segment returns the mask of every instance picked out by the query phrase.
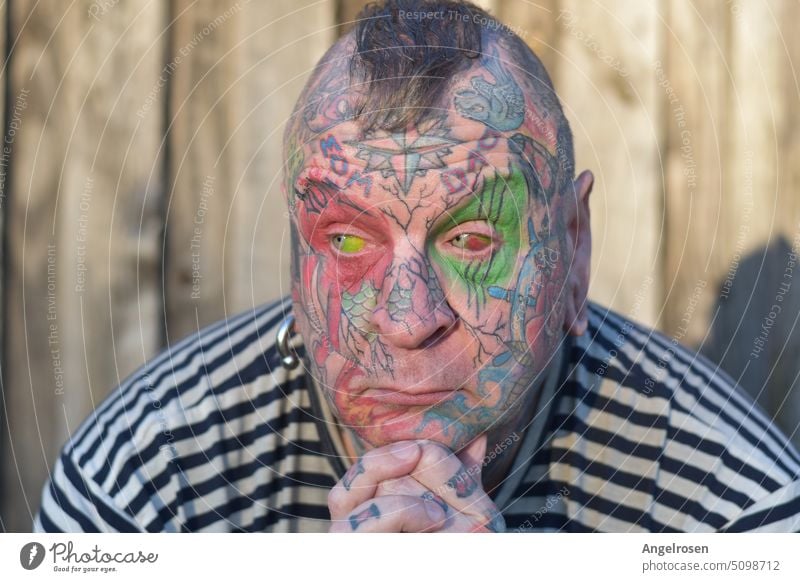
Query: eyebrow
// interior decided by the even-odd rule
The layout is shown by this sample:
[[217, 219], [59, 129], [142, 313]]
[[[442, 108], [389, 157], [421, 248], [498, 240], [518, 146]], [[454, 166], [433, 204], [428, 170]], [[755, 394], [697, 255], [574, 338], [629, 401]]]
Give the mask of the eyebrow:
[[[502, 170], [493, 167], [489, 170], [483, 169], [478, 172], [467, 175], [471, 182], [470, 189], [459, 202], [445, 211], [432, 223], [430, 228], [435, 231], [447, 229], [457, 225], [458, 215], [466, 210], [470, 205], [474, 204], [486, 185], [487, 181], [491, 180], [496, 182], [493, 188], [498, 195], [507, 196], [506, 191], [511, 189], [509, 182], [519, 174], [525, 175], [518, 169], [510, 171]], [[476, 214], [476, 219], [483, 220], [491, 218], [490, 214], [487, 210], [486, 205], [491, 205], [491, 201], [485, 201], [479, 205]]]
[[[314, 186], [330, 191], [336, 192], [336, 195], [331, 195], [331, 200], [341, 205], [348, 206], [363, 215], [374, 218], [375, 214], [357, 204], [346, 194], [344, 189], [330, 179], [325, 171], [325, 176], [321, 179], [305, 176], [298, 177], [293, 187], [302, 200], [308, 198], [308, 191]], [[301, 181], [306, 186], [305, 190], [298, 187]]]

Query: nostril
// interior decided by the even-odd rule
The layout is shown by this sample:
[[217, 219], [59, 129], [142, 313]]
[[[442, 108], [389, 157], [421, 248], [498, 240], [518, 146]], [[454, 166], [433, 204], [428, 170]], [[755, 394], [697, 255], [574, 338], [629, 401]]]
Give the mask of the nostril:
[[455, 325], [455, 320], [446, 326], [441, 326], [438, 328], [420, 343], [419, 348], [428, 348], [432, 347], [444, 339], [451, 331]]

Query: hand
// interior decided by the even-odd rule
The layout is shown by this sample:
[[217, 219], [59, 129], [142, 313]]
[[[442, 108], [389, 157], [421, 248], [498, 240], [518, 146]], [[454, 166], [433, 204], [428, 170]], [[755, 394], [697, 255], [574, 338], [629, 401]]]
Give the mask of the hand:
[[404, 441], [371, 450], [356, 461], [347, 473], [329, 493], [328, 502], [332, 521], [331, 532], [453, 532], [504, 531], [505, 523], [501, 514], [483, 489], [481, 482], [482, 461], [486, 450], [486, 435], [482, 434], [456, 455], [442, 444], [426, 440]]

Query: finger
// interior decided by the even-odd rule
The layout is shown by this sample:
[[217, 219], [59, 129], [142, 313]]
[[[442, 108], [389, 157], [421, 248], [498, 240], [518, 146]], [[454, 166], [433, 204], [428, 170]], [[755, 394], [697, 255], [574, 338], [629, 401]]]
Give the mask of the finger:
[[489, 514], [487, 520], [482, 525], [477, 528], [472, 530], [474, 532], [501, 533], [506, 531], [506, 525], [505, 520], [501, 512], [496, 509], [492, 509]]
[[463, 448], [456, 454], [457, 458], [461, 461], [464, 466], [476, 476], [476, 479], [480, 480], [482, 475], [483, 462], [485, 458], [487, 445], [487, 433], [482, 433]]
[[408, 496], [420, 497], [428, 491], [425, 487], [412, 477], [407, 475], [402, 477], [387, 480], [380, 483], [376, 490], [375, 496], [407, 495]]
[[438, 531], [445, 523], [446, 519], [444, 511], [434, 502], [425, 500], [419, 497], [400, 495], [372, 498], [360, 505], [344, 519], [332, 520], [330, 531], [334, 533], [356, 532], [363, 533], [386, 532], [406, 532], [413, 533]]
[[[445, 447], [433, 441], [419, 441], [422, 451], [421, 458], [412, 475], [422, 485], [434, 494], [442, 498], [444, 502], [456, 511], [471, 515], [487, 514], [495, 505], [484, 491], [480, 478], [480, 463], [467, 468], [455, 454]], [[477, 454], [480, 448], [477, 444], [471, 452]]]
[[418, 497], [428, 502], [434, 502], [440, 507], [448, 518], [448, 524], [450, 515], [455, 515], [446, 502], [438, 495], [430, 491], [420, 484], [417, 480], [410, 476], [405, 476], [380, 483], [376, 491], [376, 497], [396, 495], [403, 495], [413, 497]]
[[452, 510], [441, 497], [426, 489], [412, 477], [407, 476], [382, 482], [377, 488], [376, 497], [400, 495], [419, 497], [426, 501], [432, 501], [441, 507], [447, 517], [445, 524], [436, 531], [505, 532], [505, 521], [500, 511], [493, 506], [488, 512], [480, 515], [468, 515]]
[[344, 518], [357, 507], [374, 496], [379, 482], [410, 474], [418, 462], [421, 454], [420, 446], [414, 441], [404, 441], [371, 450], [357, 460], [344, 476], [328, 494], [328, 504], [332, 519]]

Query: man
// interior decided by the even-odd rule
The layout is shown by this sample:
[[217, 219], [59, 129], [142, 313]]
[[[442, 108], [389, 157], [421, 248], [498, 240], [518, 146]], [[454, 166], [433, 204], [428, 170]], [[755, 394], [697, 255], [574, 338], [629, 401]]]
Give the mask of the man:
[[787, 531], [800, 529], [800, 455], [734, 383], [705, 359], [586, 300], [590, 260], [589, 197], [593, 179], [588, 171], [575, 177], [570, 129], [543, 66], [521, 40], [478, 8], [466, 3], [395, 0], [365, 9], [354, 31], [336, 43], [317, 66], [285, 131], [286, 189], [292, 240], [292, 299], [259, 308], [201, 331], [153, 360], [102, 404], [63, 450], [34, 526], [39, 530], [138, 531], [477, 531]]

